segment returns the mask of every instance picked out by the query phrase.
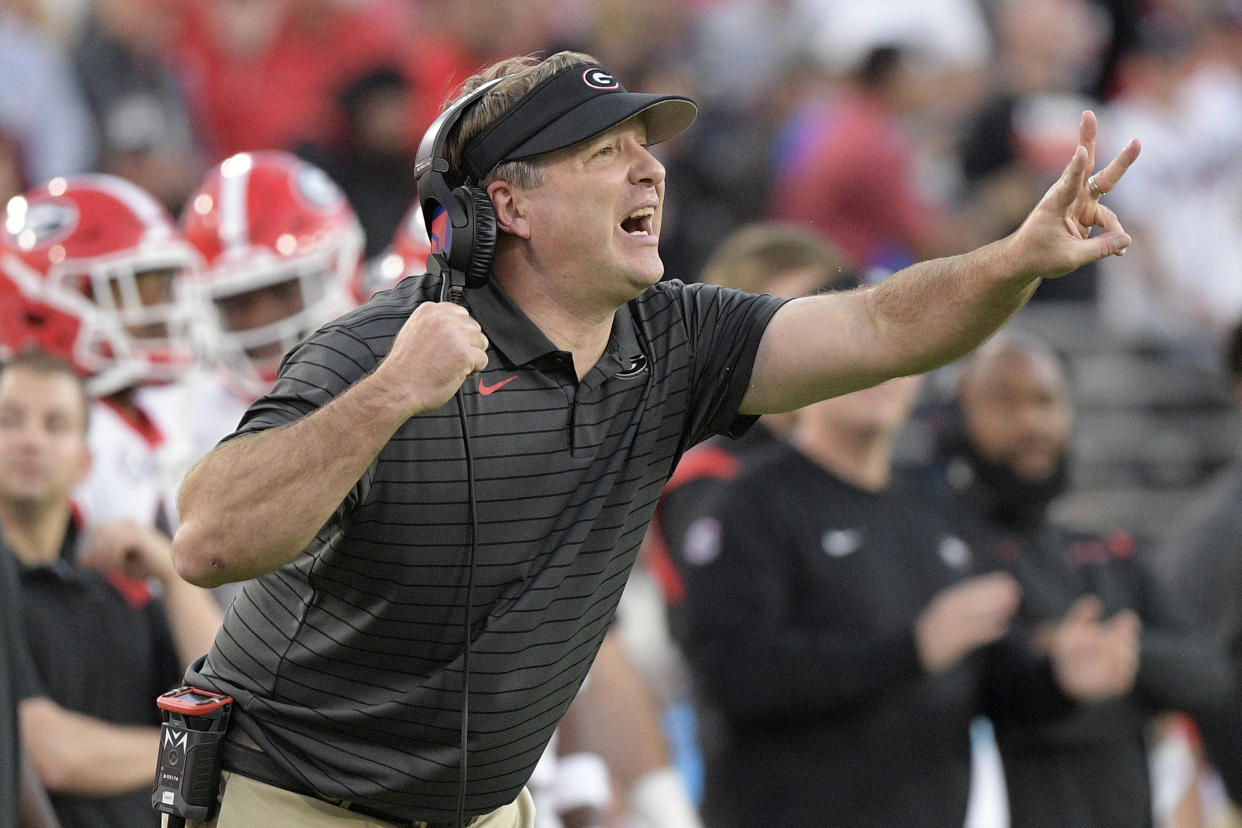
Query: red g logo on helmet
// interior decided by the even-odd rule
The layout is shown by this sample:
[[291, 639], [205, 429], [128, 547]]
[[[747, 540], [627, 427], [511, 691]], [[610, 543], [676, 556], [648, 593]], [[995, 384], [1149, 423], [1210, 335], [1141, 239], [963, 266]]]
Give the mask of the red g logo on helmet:
[[612, 74], [600, 67], [593, 67], [584, 71], [583, 75], [583, 79], [586, 84], [592, 88], [604, 90], [619, 88], [619, 83]]

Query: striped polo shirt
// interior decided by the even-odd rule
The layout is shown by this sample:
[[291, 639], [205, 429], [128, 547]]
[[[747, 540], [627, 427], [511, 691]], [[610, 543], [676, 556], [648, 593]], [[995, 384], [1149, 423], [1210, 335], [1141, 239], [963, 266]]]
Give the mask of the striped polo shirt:
[[[781, 300], [677, 281], [659, 283], [617, 311], [605, 354], [580, 382], [570, 353], [558, 350], [495, 283], [467, 292], [467, 304], [489, 339], [488, 368], [462, 386], [474, 467], [478, 523], [470, 645], [467, 814], [487, 812], [515, 799], [582, 682], [609, 625], [662, 487], [685, 449], [714, 433], [741, 433], [752, 421], [737, 415], [760, 339]], [[469, 570], [467, 466], [456, 400], [413, 417], [399, 429], [306, 550], [280, 569], [247, 583], [229, 610], [213, 648], [187, 679], [235, 696], [242, 725], [264, 749], [318, 792], [429, 822], [454, 819], [458, 793], [464, 617]], [[330, 401], [376, 367], [415, 305], [438, 299], [438, 279], [414, 276], [317, 332], [288, 355], [272, 392], [249, 408], [236, 435], [289, 423]]]

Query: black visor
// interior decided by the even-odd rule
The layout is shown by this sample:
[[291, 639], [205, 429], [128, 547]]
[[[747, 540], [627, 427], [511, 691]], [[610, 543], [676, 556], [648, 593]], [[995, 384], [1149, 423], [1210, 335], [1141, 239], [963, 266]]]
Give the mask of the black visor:
[[655, 144], [668, 139], [683, 131], [696, 118], [697, 106], [684, 96], [627, 92], [608, 71], [597, 65], [575, 65], [566, 68], [540, 82], [466, 145], [463, 155], [468, 174], [476, 181], [480, 180], [499, 163], [536, 156], [573, 145], [599, 134], [636, 115], [642, 114], [647, 126], [647, 144]]

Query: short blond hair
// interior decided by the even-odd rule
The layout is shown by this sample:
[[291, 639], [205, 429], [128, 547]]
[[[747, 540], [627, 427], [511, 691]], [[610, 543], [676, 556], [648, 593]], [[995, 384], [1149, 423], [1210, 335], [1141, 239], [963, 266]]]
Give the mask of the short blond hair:
[[859, 283], [857, 277], [845, 267], [845, 258], [837, 248], [821, 234], [808, 227], [784, 221], [766, 221], [743, 226], [727, 237], [715, 250], [703, 268], [699, 281], [716, 284], [750, 293], [765, 293], [773, 278], [793, 270], [805, 269], [818, 271], [822, 276], [823, 289], [832, 290], [856, 287]]

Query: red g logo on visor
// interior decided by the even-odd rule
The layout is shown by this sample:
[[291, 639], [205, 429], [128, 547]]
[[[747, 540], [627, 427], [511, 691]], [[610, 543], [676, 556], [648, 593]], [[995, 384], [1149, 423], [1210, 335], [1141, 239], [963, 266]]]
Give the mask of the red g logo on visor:
[[614, 89], [619, 87], [617, 80], [607, 71], [599, 67], [594, 67], [586, 70], [583, 74], [583, 80], [588, 86], [598, 89]]

